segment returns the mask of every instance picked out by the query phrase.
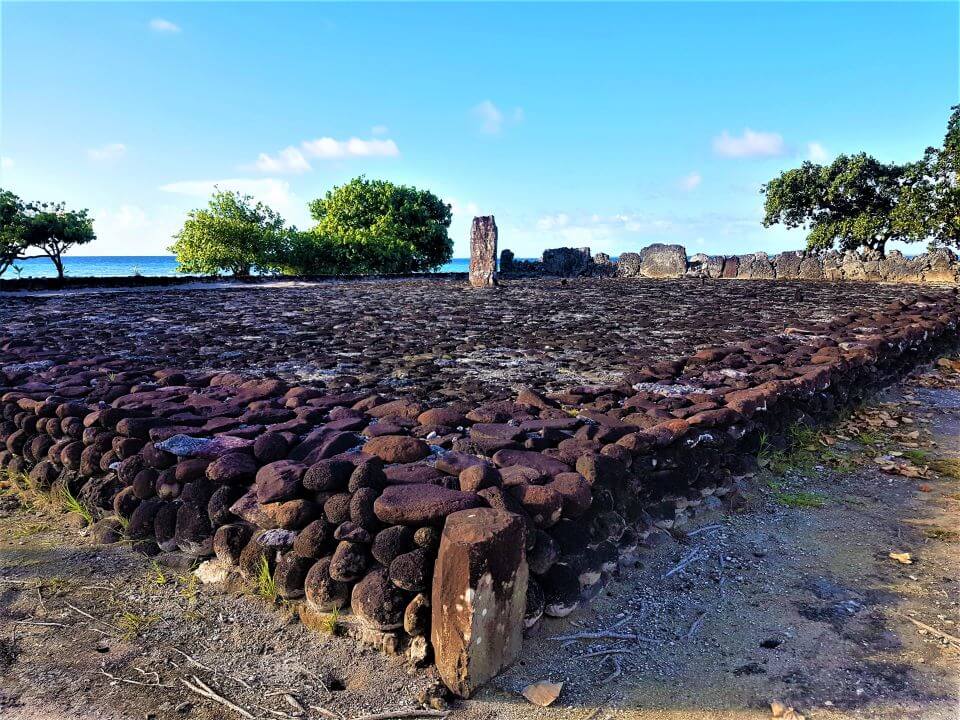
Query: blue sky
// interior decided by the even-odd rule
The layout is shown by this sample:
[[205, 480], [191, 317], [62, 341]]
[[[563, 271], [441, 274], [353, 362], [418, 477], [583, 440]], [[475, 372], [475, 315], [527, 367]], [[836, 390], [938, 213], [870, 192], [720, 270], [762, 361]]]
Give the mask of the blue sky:
[[28, 199], [60, 199], [93, 212], [99, 237], [82, 254], [162, 254], [189, 208], [201, 206], [215, 183], [252, 192], [302, 228], [309, 225], [306, 202], [359, 173], [428, 188], [454, 205], [455, 256], [466, 256], [469, 219], [475, 214], [496, 214], [502, 245], [524, 258], [564, 244], [617, 254], [655, 242], [680, 242], [692, 252], [728, 253], [801, 247], [803, 234], [761, 228], [761, 183], [805, 159], [827, 160], [838, 153], [865, 150], [884, 160], [909, 160], [942, 139], [950, 106], [958, 102], [958, 3], [641, 3], [597, 4], [25, 3], [2, 3], [1, 184]]

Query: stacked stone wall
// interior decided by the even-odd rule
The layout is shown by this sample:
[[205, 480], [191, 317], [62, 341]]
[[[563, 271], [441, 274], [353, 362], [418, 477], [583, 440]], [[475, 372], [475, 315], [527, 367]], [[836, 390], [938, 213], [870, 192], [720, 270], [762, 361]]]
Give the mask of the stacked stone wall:
[[801, 323], [778, 334], [702, 350], [683, 358], [642, 366], [612, 385], [572, 387], [550, 395], [522, 389], [512, 401], [429, 407], [415, 398], [329, 390], [222, 372], [182, 372], [172, 368], [141, 367], [117, 357], [38, 356], [31, 347], [0, 340], [0, 465], [9, 479], [43, 490], [67, 489], [95, 512], [94, 538], [103, 543], [127, 538], [144, 554], [178, 553], [200, 560], [215, 558], [224, 575], [236, 574], [253, 583], [265, 565], [271, 570], [280, 595], [315, 613], [349, 608], [358, 638], [428, 663], [443, 614], [431, 606], [432, 582], [446, 517], [482, 507], [509, 512], [521, 519], [528, 576], [523, 625], [533, 629], [543, 616], [564, 617], [591, 600], [652, 528], [680, 525], [698, 508], [712, 506], [729, 488], [729, 478], [750, 470], [762, 433], [775, 438], [792, 425], [826, 418], [930, 356], [957, 345], [960, 302], [956, 291], [895, 302], [876, 313], [853, 312], [826, 323]]

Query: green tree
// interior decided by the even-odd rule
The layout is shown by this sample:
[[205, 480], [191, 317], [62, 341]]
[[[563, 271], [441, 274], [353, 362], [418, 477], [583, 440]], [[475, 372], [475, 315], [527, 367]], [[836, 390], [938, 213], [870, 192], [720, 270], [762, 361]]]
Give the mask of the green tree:
[[894, 215], [903, 188], [908, 166], [882, 163], [863, 152], [852, 156], [841, 155], [827, 166], [804, 162], [800, 167], [786, 171], [762, 187], [761, 192], [765, 194], [765, 216], [762, 224], [766, 227], [779, 223], [791, 228], [803, 227], [808, 229], [807, 245], [810, 250], [824, 250], [836, 247], [843, 251], [868, 248], [884, 254], [886, 244], [892, 240], [916, 240], [915, 233]]
[[433, 270], [446, 262], [452, 257], [453, 244], [448, 234], [451, 217], [451, 207], [431, 192], [380, 180], [368, 180], [361, 176], [333, 189], [309, 204], [310, 211], [317, 224], [312, 233], [323, 240], [321, 245], [336, 258], [341, 272], [366, 273], [401, 273]]
[[25, 208], [21, 199], [13, 193], [7, 190], [0, 189], [0, 276], [17, 261], [21, 258], [25, 248], [22, 235], [22, 224]]
[[902, 200], [895, 212], [896, 220], [919, 239], [929, 239], [932, 247], [950, 247], [960, 250], [960, 146], [960, 105], [952, 107], [942, 148], [927, 147], [923, 160], [908, 166]]
[[[23, 203], [16, 195], [7, 191], [0, 191], [0, 269], [0, 274], [16, 260], [31, 259], [46, 257], [52, 261], [61, 280], [64, 276], [63, 254], [74, 246], [88, 243], [95, 239], [92, 220], [87, 210], [67, 211], [64, 203], [48, 202]], [[30, 249], [36, 249], [41, 254], [29, 255]]]
[[251, 196], [217, 189], [206, 208], [191, 211], [169, 250], [176, 255], [179, 273], [213, 274], [228, 271], [237, 276], [249, 276], [252, 270], [268, 271], [281, 267], [290, 233], [296, 230], [286, 228], [282, 217], [263, 203], [255, 202]]

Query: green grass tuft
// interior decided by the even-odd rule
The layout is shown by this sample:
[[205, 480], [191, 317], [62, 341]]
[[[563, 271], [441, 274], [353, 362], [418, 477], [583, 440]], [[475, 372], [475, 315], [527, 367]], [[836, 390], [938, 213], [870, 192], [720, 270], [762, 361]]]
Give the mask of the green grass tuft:
[[826, 498], [822, 495], [818, 493], [801, 491], [802, 492], [777, 492], [774, 496], [777, 501], [786, 506], [796, 508], [822, 508], [826, 503]]
[[269, 562], [266, 557], [261, 557], [257, 571], [255, 592], [260, 597], [275, 603], [279, 596], [275, 579], [271, 571]]
[[81, 516], [88, 525], [93, 524], [93, 516], [89, 509], [74, 496], [67, 485], [65, 484], [60, 486], [59, 490], [55, 491], [56, 499], [64, 510], [69, 513], [75, 513]]

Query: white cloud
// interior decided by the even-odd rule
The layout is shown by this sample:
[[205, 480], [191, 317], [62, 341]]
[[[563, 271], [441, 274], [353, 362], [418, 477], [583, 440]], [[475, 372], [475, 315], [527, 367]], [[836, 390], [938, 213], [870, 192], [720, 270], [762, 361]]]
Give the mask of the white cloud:
[[153, 31], [161, 33], [177, 33], [181, 32], [180, 26], [168, 20], [161, 18], [155, 18], [150, 21], [149, 26]]
[[472, 222], [472, 218], [480, 215], [481, 213], [477, 203], [470, 201], [463, 203], [455, 198], [449, 198], [444, 201], [451, 206], [451, 211], [454, 221], [466, 219]]
[[[507, 115], [489, 99], [481, 102], [472, 108], [471, 113], [479, 123], [479, 130], [485, 134], [500, 134], [507, 120]], [[509, 120], [513, 124], [517, 124], [523, 121], [525, 117], [524, 109], [516, 106], [510, 114]]]
[[371, 131], [372, 135], [377, 136], [381, 136], [385, 135], [389, 132], [389, 128], [385, 125], [375, 125]]
[[13, 159], [7, 156], [0, 156], [0, 169], [7, 170], [12, 169], [15, 164]]
[[732, 136], [725, 130], [713, 140], [713, 146], [715, 153], [722, 156], [735, 158], [744, 157], [769, 156], [777, 156], [785, 153], [785, 146], [781, 134], [770, 132], [759, 132], [746, 128], [741, 136]]
[[227, 191], [234, 191], [252, 196], [257, 200], [267, 205], [282, 215], [290, 222], [302, 227], [309, 225], [311, 221], [306, 205], [291, 189], [289, 182], [276, 178], [228, 178], [217, 180], [193, 180], [176, 182], [163, 185], [159, 189], [164, 192], [187, 196], [207, 200], [217, 188]]
[[121, 159], [126, 153], [127, 149], [125, 145], [121, 143], [112, 143], [96, 148], [87, 149], [88, 158], [97, 162], [106, 162]]
[[813, 140], [807, 144], [808, 159], [815, 163], [822, 163], [828, 159], [829, 154], [822, 144]]
[[697, 172], [693, 172], [681, 178], [680, 183], [681, 188], [687, 191], [691, 191], [698, 187], [702, 182], [702, 176]]
[[341, 142], [330, 137], [323, 137], [315, 140], [302, 142], [302, 147], [306, 154], [312, 157], [327, 159], [350, 157], [394, 157], [400, 154], [396, 143], [390, 139], [381, 140], [377, 139], [363, 140], [355, 137]]
[[[263, 172], [275, 174], [299, 174], [312, 170], [308, 157], [328, 160], [361, 157], [365, 158], [376, 157], [397, 157], [400, 153], [397, 144], [391, 139], [381, 139], [373, 138], [366, 140], [354, 137], [347, 140], [337, 140], [331, 137], [324, 137], [302, 142], [299, 147], [289, 146], [275, 154], [260, 153], [256, 162], [251, 166], [242, 166], [241, 169], [248, 170], [252, 169]], [[375, 129], [387, 130], [382, 125]]]
[[289, 146], [273, 156], [264, 153], [260, 153], [254, 167], [260, 171], [270, 173], [286, 173], [297, 174], [306, 172], [312, 169], [302, 152], [293, 146]]

